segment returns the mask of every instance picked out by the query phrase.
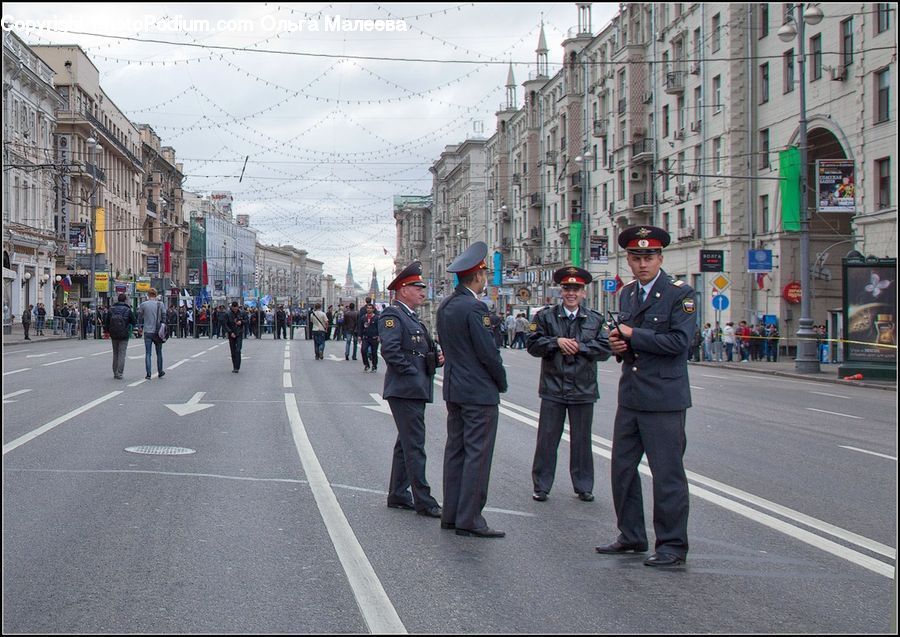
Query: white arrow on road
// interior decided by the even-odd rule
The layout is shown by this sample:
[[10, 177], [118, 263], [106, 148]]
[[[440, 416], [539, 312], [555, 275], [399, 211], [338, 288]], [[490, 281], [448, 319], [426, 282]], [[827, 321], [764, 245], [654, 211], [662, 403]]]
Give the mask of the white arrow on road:
[[199, 402], [205, 392], [196, 392], [193, 397], [183, 404], [166, 404], [164, 405], [178, 415], [182, 416], [197, 412], [215, 405], [211, 404], [203, 404]]
[[375, 393], [370, 393], [370, 396], [379, 404], [376, 406], [364, 406], [368, 409], [382, 413], [386, 414], [391, 415], [392, 413], [388, 404], [386, 400], [382, 398], [379, 394]]

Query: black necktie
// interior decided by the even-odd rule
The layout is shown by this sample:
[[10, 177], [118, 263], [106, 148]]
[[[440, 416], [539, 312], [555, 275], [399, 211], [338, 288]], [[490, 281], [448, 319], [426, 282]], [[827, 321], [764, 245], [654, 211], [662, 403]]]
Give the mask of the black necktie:
[[640, 298], [640, 303], [643, 304], [646, 298], [646, 293], [647, 295], [646, 288], [641, 287]]

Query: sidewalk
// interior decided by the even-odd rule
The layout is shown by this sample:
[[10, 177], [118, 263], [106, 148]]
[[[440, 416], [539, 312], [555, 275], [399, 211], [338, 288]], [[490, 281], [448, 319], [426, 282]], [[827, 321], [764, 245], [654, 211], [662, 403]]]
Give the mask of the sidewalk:
[[821, 373], [803, 373], [796, 371], [794, 358], [779, 358], [778, 362], [755, 361], [739, 362], [689, 362], [689, 366], [696, 367], [725, 368], [748, 372], [823, 382], [844, 385], [852, 385], [896, 391], [898, 386], [895, 381], [874, 380], [846, 381], [837, 375], [839, 364], [820, 364]]
[[17, 322], [11, 326], [11, 331], [8, 335], [5, 329], [2, 335], [2, 345], [4, 348], [8, 346], [26, 345], [48, 341], [73, 340], [79, 340], [79, 333], [71, 337], [66, 337], [61, 329], [59, 334], [54, 334], [52, 327], [46, 325], [43, 331], [44, 336], [35, 336], [35, 322], [33, 322], [29, 331], [30, 341], [24, 340], [24, 331], [21, 323]]

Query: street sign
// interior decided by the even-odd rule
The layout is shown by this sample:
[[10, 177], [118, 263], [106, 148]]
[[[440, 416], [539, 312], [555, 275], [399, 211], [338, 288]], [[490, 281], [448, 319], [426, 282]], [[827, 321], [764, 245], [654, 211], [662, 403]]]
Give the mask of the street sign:
[[719, 294], [712, 297], [712, 305], [714, 309], [718, 311], [722, 311], [726, 310], [729, 306], [730, 302], [727, 296], [723, 294]]
[[773, 268], [773, 254], [772, 250], [748, 250], [748, 272], [771, 272]]
[[617, 284], [615, 279], [603, 279], [603, 288], [604, 292], [608, 292], [613, 293], [616, 291]]
[[724, 269], [724, 251], [718, 250], [700, 250], [700, 272], [722, 272]]
[[719, 290], [723, 291], [731, 285], [731, 281], [725, 275], [720, 274], [712, 280], [712, 285]]

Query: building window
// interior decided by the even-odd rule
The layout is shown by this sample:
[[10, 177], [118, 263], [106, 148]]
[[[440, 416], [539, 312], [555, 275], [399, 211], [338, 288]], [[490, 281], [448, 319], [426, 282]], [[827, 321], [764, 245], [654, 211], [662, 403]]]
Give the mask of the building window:
[[667, 212], [663, 214], [663, 229], [667, 232], [669, 232], [670, 225], [669, 222], [669, 218], [670, 216], [668, 212]]
[[770, 233], [769, 208], [769, 195], [762, 195], [760, 198], [760, 204], [759, 213], [760, 211], [759, 230], [760, 233]]
[[846, 67], [853, 63], [853, 19], [849, 18], [846, 20], [842, 21], [840, 25], [841, 43], [840, 48], [841, 64]]
[[875, 108], [876, 116], [876, 123], [884, 122], [889, 120], [889, 69], [884, 69], [875, 73], [876, 87], [876, 104]]
[[822, 78], [822, 44], [821, 33], [809, 39], [810, 41], [810, 68], [811, 82]]
[[718, 137], [713, 140], [714, 154], [714, 165], [715, 173], [718, 175], [722, 173], [722, 137]]
[[679, 228], [682, 229], [687, 228], [686, 209], [684, 208], [678, 208], [678, 218]]
[[721, 19], [720, 14], [715, 14], [712, 18], [712, 40], [711, 44], [712, 48], [712, 52], [717, 52], [721, 46]]
[[670, 180], [671, 176], [670, 171], [670, 160], [666, 157], [663, 161], [663, 167], [664, 181], [663, 190], [667, 192], [670, 188]]
[[759, 134], [759, 149], [760, 155], [759, 168], [768, 168], [770, 165], [769, 159], [770, 145], [770, 140], [769, 129], [762, 129]]
[[769, 3], [759, 3], [759, 25], [760, 39], [764, 38], [768, 35], [769, 29]]
[[890, 3], [876, 3], [877, 10], [876, 23], [876, 34], [881, 33], [889, 29], [890, 11]]
[[760, 104], [769, 102], [769, 63], [765, 63], [760, 66]]
[[695, 225], [694, 226], [696, 235], [694, 236], [698, 239], [703, 239], [703, 225], [702, 208], [702, 204], [695, 205], [694, 218]]
[[683, 133], [686, 127], [685, 118], [686, 120], [685, 105], [685, 100], [683, 96], [679, 96], [677, 101], [678, 117], [678, 129]]
[[663, 105], [663, 137], [669, 137], [669, 105]]
[[890, 158], [876, 159], [876, 173], [878, 181], [878, 202], [877, 204], [879, 209], [886, 208], [891, 206], [891, 191]]
[[794, 91], [794, 52], [792, 48], [783, 54], [784, 80], [784, 94]]
[[721, 102], [721, 76], [718, 75], [713, 78], [713, 93], [714, 101], [715, 113], [719, 113], [722, 109]]
[[713, 236], [722, 236], [723, 232], [722, 204], [722, 200], [716, 200], [713, 202], [714, 208], [714, 221]]

